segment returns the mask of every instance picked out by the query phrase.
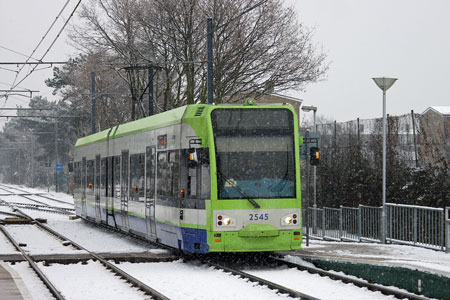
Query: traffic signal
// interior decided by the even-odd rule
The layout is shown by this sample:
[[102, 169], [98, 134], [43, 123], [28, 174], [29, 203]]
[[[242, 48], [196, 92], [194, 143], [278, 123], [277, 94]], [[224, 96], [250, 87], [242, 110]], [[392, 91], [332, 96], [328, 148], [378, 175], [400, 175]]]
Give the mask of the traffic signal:
[[311, 147], [310, 150], [310, 164], [316, 166], [314, 165], [319, 165], [320, 152], [318, 147]]

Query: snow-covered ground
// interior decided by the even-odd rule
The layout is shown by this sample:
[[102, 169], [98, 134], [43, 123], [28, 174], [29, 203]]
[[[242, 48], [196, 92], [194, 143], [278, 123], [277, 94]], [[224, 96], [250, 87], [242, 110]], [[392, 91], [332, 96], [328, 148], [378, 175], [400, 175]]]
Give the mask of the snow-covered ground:
[[[266, 287], [261, 287], [230, 274], [201, 265], [187, 264], [180, 261], [159, 263], [123, 263], [116, 265], [172, 299], [278, 299], [289, 298], [285, 295], [280, 295]], [[359, 244], [311, 241], [310, 247], [305, 247], [305, 253], [314, 253], [318, 255], [329, 255], [351, 260], [365, 260], [378, 263], [393, 264], [450, 272], [450, 254], [416, 247], [395, 245]], [[104, 270], [98, 263], [89, 261], [87, 265], [53, 265], [46, 267], [40, 264], [43, 270], [68, 299], [144, 299], [149, 298]], [[71, 220], [65, 215], [24, 209], [30, 216], [48, 219], [48, 226], [92, 251], [101, 252], [137, 252], [150, 251], [155, 253], [166, 252], [166, 250], [153, 249], [147, 244], [81, 220]], [[242, 270], [310, 295], [323, 299], [393, 299], [380, 293], [369, 291], [347, 284], [285, 267], [273, 269], [254, 269]], [[50, 246], [43, 232], [30, 225], [24, 226], [10, 226], [6, 227], [22, 242], [27, 243], [27, 249], [33, 254], [64, 253], [75, 250], [55, 244]], [[11, 266], [22, 278], [33, 299], [48, 299], [48, 293], [26, 263], [18, 263]], [[0, 255], [18, 253], [0, 233]], [[70, 196], [59, 193], [53, 196], [64, 201], [72, 201]], [[0, 196], [1, 200], [15, 202], [17, 196]], [[299, 257], [291, 256], [288, 258], [297, 262], [302, 262]], [[0, 206], [0, 211], [10, 211], [4, 206]], [[30, 192], [45, 192], [32, 189], [25, 189]], [[89, 289], [98, 289], [98, 293]]]
[[380, 265], [395, 266], [413, 269], [417, 269], [433, 273], [438, 273], [445, 276], [450, 277], [450, 253], [405, 245], [364, 243], [350, 243], [328, 242], [312, 240], [309, 247], [303, 246], [305, 254], [319, 257], [323, 256], [327, 258], [336, 258], [340, 260], [356, 262], [359, 261]]

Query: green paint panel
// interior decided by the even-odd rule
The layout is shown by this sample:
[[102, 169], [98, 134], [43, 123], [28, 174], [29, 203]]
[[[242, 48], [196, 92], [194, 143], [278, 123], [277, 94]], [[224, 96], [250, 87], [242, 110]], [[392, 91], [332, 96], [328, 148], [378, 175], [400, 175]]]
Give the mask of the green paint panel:
[[238, 231], [238, 236], [241, 237], [272, 237], [279, 236], [279, 230], [271, 225], [267, 224], [249, 224], [246, 226]]
[[[221, 232], [221, 237], [219, 238], [214, 237], [214, 233], [210, 232], [208, 234], [208, 241], [210, 245], [210, 252], [248, 252], [271, 251], [287, 251], [301, 248], [301, 241], [295, 241], [294, 238], [293, 231], [287, 230], [285, 231], [279, 231], [279, 236], [269, 236], [259, 237], [253, 236], [254, 237], [246, 236], [247, 237], [239, 236], [239, 232]], [[216, 240], [220, 240], [220, 242], [216, 242]]]
[[[395, 286], [406, 290], [412, 293], [418, 294], [433, 298], [450, 300], [450, 278], [448, 277], [412, 269], [397, 267], [355, 263], [327, 260], [306, 258], [304, 259], [311, 262], [316, 266], [326, 270], [341, 271], [349, 275], [352, 275], [366, 280], [372, 283], [376, 283], [388, 286]], [[421, 282], [421, 291], [419, 291], [419, 279]]]

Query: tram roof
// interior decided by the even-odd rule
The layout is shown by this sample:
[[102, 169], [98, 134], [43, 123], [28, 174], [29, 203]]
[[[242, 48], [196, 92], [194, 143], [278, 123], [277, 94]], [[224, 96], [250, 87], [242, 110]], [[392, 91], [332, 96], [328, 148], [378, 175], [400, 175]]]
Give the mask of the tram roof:
[[[223, 104], [212, 106], [201, 104], [194, 104], [190, 105], [187, 105], [167, 111], [148, 117], [115, 126], [94, 134], [78, 139], [75, 145], [75, 149], [81, 147], [100, 142], [106, 141], [109, 134], [109, 139], [113, 139], [129, 135], [169, 126], [182, 123], [183, 119], [188, 120], [194, 117], [198, 117], [198, 110], [203, 109], [200, 111], [208, 110], [220, 107], [233, 108], [235, 107], [242, 108], [242, 104]], [[261, 103], [257, 107], [262, 108], [269, 107], [273, 108], [274, 106], [285, 105], [281, 103], [277, 104], [271, 104]], [[252, 105], [251, 106], [247, 106], [247, 108], [256, 107]]]
[[183, 116], [189, 106], [183, 106], [178, 108], [177, 108], [151, 116], [130, 122], [118, 125], [82, 138], [78, 139], [75, 145], [76, 148], [85, 146], [99, 142], [107, 141], [109, 132], [109, 139], [112, 139], [151, 130], [181, 123]]

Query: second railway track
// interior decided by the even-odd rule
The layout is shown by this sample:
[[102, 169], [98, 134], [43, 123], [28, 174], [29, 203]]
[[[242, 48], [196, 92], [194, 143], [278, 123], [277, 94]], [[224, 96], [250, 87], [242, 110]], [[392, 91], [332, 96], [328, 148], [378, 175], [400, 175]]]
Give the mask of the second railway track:
[[[73, 241], [69, 239], [17, 209], [17, 214], [32, 221], [35, 225], [59, 239], [64, 244], [69, 245], [88, 254], [89, 258], [102, 264], [105, 268], [121, 278], [153, 299], [169, 300], [170, 299], [149, 286], [121, 269], [114, 264], [109, 262], [107, 259], [100, 255], [90, 251]], [[57, 299], [66, 299], [38, 266], [33, 257], [28, 254], [23, 248], [19, 242], [17, 242], [7, 230], [5, 225], [0, 225], [0, 229], [7, 238], [22, 255], [52, 294]], [[87, 260], [87, 256], [83, 256], [83, 260]]]

